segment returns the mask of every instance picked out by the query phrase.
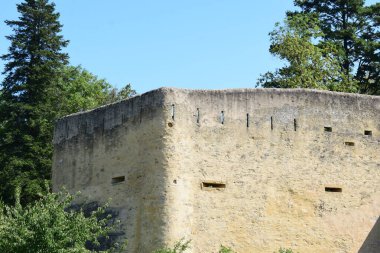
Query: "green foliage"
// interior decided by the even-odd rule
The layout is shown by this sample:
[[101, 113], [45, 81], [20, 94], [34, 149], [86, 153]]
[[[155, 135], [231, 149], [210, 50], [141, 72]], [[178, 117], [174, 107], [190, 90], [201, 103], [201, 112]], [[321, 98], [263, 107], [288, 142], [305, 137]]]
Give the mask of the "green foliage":
[[[378, 21], [380, 6], [380, 2], [370, 6], [364, 6], [365, 0], [296, 0], [294, 4], [302, 9], [300, 13], [304, 14], [313, 13], [317, 14], [320, 21], [320, 27], [324, 33], [323, 42], [332, 42], [339, 50], [339, 59], [341, 67], [347, 76], [353, 74], [356, 81], [360, 82], [360, 91], [363, 93], [375, 93], [379, 92], [379, 69], [380, 57], [379, 50], [380, 46], [379, 25]], [[288, 13], [289, 16], [294, 13]]]
[[167, 247], [160, 249], [154, 251], [153, 253], [182, 253], [186, 251], [190, 246], [190, 240], [184, 241], [186, 240], [182, 239], [176, 243], [175, 244], [172, 249]]
[[219, 251], [217, 252], [220, 253], [235, 253], [231, 248], [223, 246], [222, 244], [221, 247]]
[[338, 52], [332, 43], [324, 43], [322, 47], [315, 46], [314, 41], [324, 35], [320, 28], [318, 19], [313, 15], [294, 15], [287, 18], [284, 25], [276, 24], [275, 30], [270, 33], [271, 45], [270, 52], [289, 63], [287, 65], [273, 72], [268, 72], [259, 78], [258, 84], [266, 88], [270, 87], [281, 88], [307, 88], [354, 92], [356, 83], [348, 80], [342, 70], [336, 57]]
[[[183, 239], [182, 239], [174, 245], [173, 248], [168, 248], [168, 247], [154, 251], [153, 253], [184, 253], [189, 247], [190, 249], [190, 240], [186, 241]], [[219, 250], [218, 253], [235, 253], [231, 248], [221, 245]], [[288, 253], [287, 251], [286, 253]]]
[[129, 84], [119, 92], [103, 79], [99, 79], [88, 71], [80, 67], [68, 67], [68, 55], [62, 52], [62, 48], [66, 47], [68, 43], [60, 34], [62, 25], [58, 21], [59, 15], [55, 10], [55, 5], [47, 0], [26, 0], [16, 6], [20, 15], [19, 20], [5, 22], [13, 29], [14, 34], [6, 37], [11, 41], [8, 53], [0, 57], [7, 62], [4, 69], [5, 79], [1, 85], [0, 98], [0, 198], [8, 204], [13, 203], [14, 190], [16, 185], [22, 187], [21, 203], [25, 204], [37, 200], [42, 196], [44, 181], [51, 178], [51, 171], [53, 122], [58, 118], [68, 114], [93, 108], [108, 103], [117, 101], [135, 94]]
[[13, 202], [12, 198], [15, 185], [21, 185], [23, 192], [21, 201], [25, 203], [40, 198], [43, 187], [44, 180], [50, 178], [52, 146], [50, 145], [53, 126], [52, 125], [55, 116], [48, 104], [51, 95], [49, 91], [55, 84], [54, 80], [58, 78], [60, 70], [68, 61], [68, 56], [60, 50], [69, 43], [59, 35], [62, 27], [58, 21], [59, 14], [55, 12], [55, 5], [45, 0], [28, 0], [17, 5], [17, 9], [20, 14], [19, 20], [6, 22], [13, 30], [14, 34], [7, 37], [11, 42], [8, 53], [2, 56], [6, 63], [4, 73], [6, 75], [1, 87], [0, 108], [0, 163], [0, 195], [8, 204]]
[[64, 66], [62, 70], [61, 74], [57, 82], [56, 90], [52, 92], [51, 101], [51, 108], [57, 111], [57, 118], [72, 113], [92, 109], [103, 105], [121, 100], [136, 95], [136, 92], [132, 89], [130, 84], [127, 85], [119, 91], [104, 79], [100, 79], [96, 76], [80, 66], [76, 67], [70, 66]]
[[116, 101], [129, 98], [135, 96], [137, 94], [135, 90], [133, 89], [132, 88], [130, 83], [125, 86], [119, 91], [117, 91]]
[[[85, 247], [88, 242], [98, 245], [100, 236], [105, 236], [114, 229], [112, 226], [107, 226], [110, 216], [104, 216], [105, 207], [100, 207], [95, 211], [86, 217], [82, 211], [76, 211], [69, 209], [75, 197], [65, 192], [59, 193], [48, 193], [39, 200], [32, 204], [28, 205], [23, 208], [18, 202], [14, 207], [2, 204], [0, 206], [0, 252], [27, 253], [47, 253], [92, 252]], [[101, 252], [112, 252], [117, 249], [109, 249]], [[16, 200], [20, 199], [16, 196]]]
[[372, 94], [380, 94], [380, 34], [379, 30], [380, 26], [379, 20], [380, 7], [379, 3], [369, 6], [364, 6], [364, 0], [294, 0], [295, 5], [300, 8], [300, 11], [288, 12], [283, 26], [277, 25], [275, 30], [270, 34], [271, 38], [270, 52], [276, 56], [287, 61], [288, 65], [274, 72], [268, 72], [260, 77], [257, 84], [265, 87], [279, 87], [292, 88], [296, 87], [325, 89], [350, 92], [358, 92]]
[[286, 249], [280, 248], [278, 252], [279, 253], [292, 253], [294, 252], [290, 249]]

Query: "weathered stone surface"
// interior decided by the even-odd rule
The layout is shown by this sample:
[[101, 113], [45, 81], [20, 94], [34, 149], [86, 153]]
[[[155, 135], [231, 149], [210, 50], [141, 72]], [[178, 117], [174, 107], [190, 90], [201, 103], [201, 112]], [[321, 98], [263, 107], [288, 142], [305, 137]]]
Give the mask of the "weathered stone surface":
[[298, 89], [290, 90], [276, 89], [192, 90], [161, 88], [127, 100], [91, 111], [68, 116], [57, 122], [54, 141], [53, 187], [58, 190], [63, 186], [74, 192], [80, 190], [92, 200], [105, 201], [112, 197], [111, 205], [118, 210], [129, 245], [129, 252], [149, 252], [158, 246], [176, 241], [183, 237], [192, 240], [191, 253], [215, 252], [220, 244], [229, 245], [239, 252], [272, 252], [281, 247], [290, 247], [301, 253], [354, 252], [367, 253], [380, 252], [380, 97]]

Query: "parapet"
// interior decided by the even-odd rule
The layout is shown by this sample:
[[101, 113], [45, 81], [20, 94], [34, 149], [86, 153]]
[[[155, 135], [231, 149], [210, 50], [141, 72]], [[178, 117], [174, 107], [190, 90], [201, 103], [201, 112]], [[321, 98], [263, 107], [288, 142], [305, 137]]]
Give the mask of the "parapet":
[[[197, 106], [202, 105], [206, 111], [214, 107], [218, 111], [217, 106], [222, 106], [226, 112], [237, 109], [248, 112], [251, 109], [255, 109], [253, 103], [256, 103], [259, 108], [261, 104], [267, 104], [273, 107], [285, 100], [289, 103], [299, 103], [301, 107], [314, 106], [317, 108], [327, 108], [331, 110], [349, 109], [354, 113], [365, 108], [365, 113], [372, 111], [376, 112], [380, 110], [380, 97], [374, 96], [326, 91], [305, 89], [237, 89], [215, 90], [198, 90], [171, 88], [163, 87], [122, 101], [100, 107], [92, 110], [76, 113], [63, 117], [56, 123], [53, 143], [56, 144], [69, 139], [82, 133], [88, 134], [92, 134], [97, 130], [106, 131], [121, 125], [127, 121], [131, 121], [135, 123], [140, 123], [144, 117], [151, 117], [156, 110], [165, 106], [169, 106], [176, 102], [188, 104], [193, 103], [197, 110], [201, 110]], [[232, 108], [237, 106], [242, 106], [242, 108]]]

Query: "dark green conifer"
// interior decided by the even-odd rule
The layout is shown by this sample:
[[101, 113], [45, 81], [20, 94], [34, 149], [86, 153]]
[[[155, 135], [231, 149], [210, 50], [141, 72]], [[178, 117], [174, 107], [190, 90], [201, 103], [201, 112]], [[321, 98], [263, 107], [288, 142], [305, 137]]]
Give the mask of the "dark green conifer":
[[[380, 23], [379, 25], [380, 2], [366, 7], [364, 0], [294, 0], [295, 5], [301, 8], [301, 13], [314, 13], [318, 15], [321, 29], [324, 34], [322, 43], [325, 42], [334, 43], [340, 50], [339, 59], [342, 68], [348, 78], [352, 75], [355, 80], [359, 83], [359, 92], [371, 94], [380, 94], [380, 51]], [[292, 13], [287, 14], [292, 16]]]
[[42, 191], [45, 179], [50, 179], [52, 147], [51, 143], [53, 122], [56, 113], [51, 107], [49, 98], [56, 89], [55, 85], [61, 69], [68, 61], [68, 55], [62, 52], [62, 48], [66, 47], [68, 43], [60, 34], [62, 26], [59, 22], [59, 14], [55, 10], [55, 5], [47, 0], [26, 0], [22, 3], [17, 5], [17, 9], [20, 14], [19, 20], [5, 21], [12, 28], [13, 34], [7, 37], [11, 42], [8, 52], [0, 57], [6, 61], [4, 72], [5, 78], [1, 86], [0, 104], [0, 196], [6, 203], [13, 203], [13, 192], [16, 185], [20, 185], [23, 189], [22, 203], [27, 203], [37, 198]]

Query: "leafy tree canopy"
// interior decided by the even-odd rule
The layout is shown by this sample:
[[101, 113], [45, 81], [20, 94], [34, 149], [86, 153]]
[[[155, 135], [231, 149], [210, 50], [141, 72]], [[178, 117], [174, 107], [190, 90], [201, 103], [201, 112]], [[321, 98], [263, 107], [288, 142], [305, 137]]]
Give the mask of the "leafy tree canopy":
[[13, 29], [13, 34], [7, 37], [11, 42], [8, 52], [0, 57], [6, 61], [4, 72], [5, 78], [1, 84], [0, 99], [0, 198], [8, 204], [13, 202], [14, 190], [16, 185], [20, 185], [22, 189], [21, 202], [25, 204], [35, 200], [42, 196], [44, 180], [51, 178], [52, 138], [54, 120], [63, 115], [93, 108], [97, 106], [131, 96], [135, 93], [129, 84], [119, 92], [103, 79], [99, 79], [91, 73], [80, 67], [74, 67], [68, 66], [68, 55], [62, 51], [69, 43], [60, 35], [62, 26], [59, 22], [59, 13], [55, 11], [55, 5], [47, 0], [26, 0], [16, 6], [20, 15], [19, 19], [5, 22]]
[[[307, 75], [308, 84], [300, 83], [295, 87], [325, 88], [332, 90], [373, 94], [380, 94], [380, 85], [379, 81], [380, 71], [380, 50], [379, 17], [380, 3], [365, 7], [363, 0], [295, 0], [294, 4], [301, 10], [293, 12], [288, 12], [283, 26], [277, 25], [276, 29], [270, 34], [271, 42], [270, 53], [288, 61], [289, 65], [274, 72], [268, 72], [260, 77], [257, 84], [266, 87], [294, 87], [294, 83], [287, 82], [297, 80], [288, 78], [292, 75]], [[300, 77], [296, 82], [304, 82], [306, 77]], [[300, 64], [301, 60], [309, 61], [309, 64]], [[282, 41], [285, 45], [279, 45]], [[321, 79], [325, 84], [321, 85]]]
[[114, 87], [104, 79], [100, 79], [96, 76], [80, 66], [75, 67], [73, 66], [64, 66], [57, 82], [57, 86], [51, 97], [51, 108], [57, 111], [57, 117], [61, 117], [68, 114], [91, 109], [107, 104], [132, 97], [132, 96], [136, 95], [136, 91], [132, 89], [131, 84], [128, 84], [119, 90]]
[[332, 43], [325, 43], [319, 47], [313, 43], [320, 37], [324, 35], [319, 26], [319, 20], [313, 15], [293, 15], [286, 18], [283, 27], [277, 22], [275, 30], [270, 33], [271, 44], [270, 48], [270, 52], [282, 59], [287, 61], [287, 65], [273, 72], [268, 72], [260, 77], [257, 83], [264, 87], [289, 88], [305, 88], [324, 89], [340, 91], [356, 91], [356, 83], [348, 80], [341, 68], [337, 58], [338, 50]]

